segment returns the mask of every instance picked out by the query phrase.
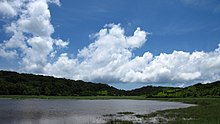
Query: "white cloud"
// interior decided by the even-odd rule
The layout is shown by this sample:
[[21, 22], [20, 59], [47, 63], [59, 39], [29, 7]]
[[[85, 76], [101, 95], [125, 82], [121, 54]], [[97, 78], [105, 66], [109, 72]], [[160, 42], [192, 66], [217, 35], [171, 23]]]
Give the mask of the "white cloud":
[[0, 0], [0, 19], [1, 17], [6, 18], [12, 18], [16, 16], [21, 12], [21, 8], [25, 5], [23, 4], [29, 0]]
[[129, 47], [134, 48], [139, 48], [140, 47], [145, 43], [146, 39], [146, 34], [150, 34], [149, 33], [142, 31], [141, 31], [139, 27], [138, 27], [136, 31], [135, 31], [133, 36], [132, 37], [128, 37], [127, 40], [127, 41], [129, 45]]
[[[88, 71], [79, 72], [78, 76], [79, 75], [80, 75], [86, 80], [92, 80], [103, 81], [107, 79], [107, 80], [111, 81], [112, 79], [115, 80], [114, 78], [119, 79], [120, 74], [119, 76], [115, 75], [115, 71], [121, 66], [130, 61], [132, 54], [131, 48], [134, 48], [146, 41], [146, 35], [147, 33], [138, 29], [135, 31], [134, 35], [129, 37], [125, 36], [124, 31], [119, 25], [110, 24], [103, 29], [98, 33], [96, 35], [96, 41], [83, 49], [79, 51], [78, 58], [78, 59], [83, 61], [79, 64], [80, 69], [85, 70], [90, 70], [87, 72]], [[130, 39], [136, 39], [135, 44], [131, 44]], [[139, 37], [141, 38], [136, 38]]]
[[17, 22], [18, 26], [22, 32], [29, 33], [35, 36], [40, 36], [49, 37], [54, 31], [54, 29], [50, 22], [50, 17], [51, 17], [47, 2], [44, 1], [46, 0], [39, 0], [32, 2], [26, 5], [27, 9], [23, 14], [22, 14], [20, 19]]
[[[38, 12], [39, 14], [43, 14], [40, 8], [38, 8], [37, 4], [42, 2], [43, 3], [51, 3], [55, 4], [59, 6], [61, 5], [59, 0], [0, 0], [0, 17], [3, 16], [3, 18], [11, 18], [18, 15], [18, 14], [20, 15], [24, 9], [32, 9], [32, 10], [36, 9], [40, 10]], [[29, 7], [25, 6], [28, 5], [25, 3], [33, 3], [37, 5], [31, 6], [27, 6]]]
[[11, 23], [5, 26], [6, 32], [12, 35], [10, 39], [3, 42], [0, 47], [1, 52], [1, 56], [5, 58], [7, 57], [14, 58], [17, 54], [21, 59], [21, 63], [20, 61], [22, 71], [31, 72], [43, 72], [44, 67], [48, 64], [48, 58], [53, 54], [52, 58], [56, 53], [56, 49], [54, 45], [61, 47], [66, 47], [68, 44], [68, 42], [63, 41], [60, 39], [55, 39], [50, 36], [55, 31], [50, 21], [51, 17], [50, 12], [48, 7], [48, 3], [54, 3], [60, 5], [59, 0], [24, 0], [6, 1], [2, 1], [10, 7], [15, 11], [14, 15], [20, 15], [16, 18], [12, 18]]
[[7, 58], [15, 58], [17, 56], [17, 52], [15, 50], [11, 51], [6, 51], [5, 49], [1, 48], [0, 49], [0, 57]]
[[12, 17], [16, 15], [16, 13], [17, 15], [16, 10], [14, 10], [14, 8], [6, 1], [0, 1], [0, 13], [5, 16], [9, 16]]
[[53, 49], [52, 45], [53, 45], [52, 39], [48, 38], [37, 37], [33, 37], [33, 38], [28, 39], [27, 43], [32, 47], [26, 48], [24, 52], [25, 52], [25, 56], [23, 58], [22, 64], [24, 65], [23, 69], [27, 71], [34, 72], [41, 72], [46, 64], [47, 64], [47, 58], [50, 53]]
[[64, 54], [61, 54], [57, 61], [52, 64], [50, 63], [47, 64], [44, 69], [44, 72], [51, 75], [59, 77], [64, 77], [72, 79], [81, 79], [76, 77], [78, 76], [73, 72], [78, 71], [76, 70], [77, 66], [77, 61], [76, 59], [72, 59], [68, 57], [67, 53], [62, 53]]
[[163, 53], [155, 57], [151, 52], [146, 52], [141, 56], [135, 56], [133, 50], [141, 47], [146, 43], [149, 33], [138, 27], [131, 36], [125, 36], [125, 30], [118, 24], [109, 24], [94, 35], [94, 42], [78, 51], [77, 57], [71, 58], [68, 53], [63, 53], [59, 55], [59, 50], [68, 46], [69, 42], [64, 41], [61, 39], [56, 39], [51, 36], [54, 31], [54, 28], [50, 21], [51, 17], [50, 12], [48, 7], [48, 3], [53, 3], [60, 5], [59, 0], [34, 0], [30, 1], [24, 0], [16, 0], [17, 7], [14, 2], [8, 4], [10, 1], [2, 1], [4, 2], [9, 5], [14, 12], [14, 14], [8, 14], [8, 17], [19, 15], [17, 18], [13, 18], [10, 24], [6, 25], [6, 32], [12, 35], [10, 39], [3, 42], [0, 46], [0, 57], [9, 58], [20, 57], [21, 70], [25, 72], [41, 73], [44, 74], [73, 79], [79, 79], [88, 81], [105, 82], [125, 82], [156, 83], [171, 83], [181, 85], [180, 83], [185, 84], [218, 80], [220, 79], [220, 44], [218, 48], [211, 52], [196, 51], [191, 53], [182, 51], [173, 51], [171, 54]]
[[[220, 48], [218, 48], [212, 52], [195, 51], [191, 53], [187, 52], [179, 51], [175, 51], [169, 54], [163, 53], [154, 57], [152, 53], [147, 52], [142, 56], [133, 56], [132, 48], [138, 48], [142, 46], [146, 41], [147, 36], [149, 33], [140, 30], [138, 27], [133, 36], [126, 36], [124, 33], [124, 29], [119, 25], [110, 24], [106, 26], [98, 32], [95, 36], [95, 41], [88, 46], [79, 51], [77, 59], [69, 59], [66, 54], [65, 63], [69, 61], [74, 64], [64, 64], [57, 67], [57, 63], [60, 63], [63, 57], [60, 57], [57, 62], [48, 64], [52, 67], [50, 70], [54, 68], [58, 68], [65, 67], [65, 71], [51, 71], [47, 74], [56, 74], [74, 79], [80, 79], [89, 81], [110, 82], [125, 82], [160, 83], [174, 83], [172, 84], [181, 83], [188, 84], [192, 83], [212, 81], [220, 79]], [[48, 65], [46, 70], [49, 70], [49, 66]], [[132, 39], [132, 42], [129, 40]], [[59, 74], [59, 72], [63, 72]]]
[[59, 6], [61, 6], [60, 0], [46, 0], [50, 3], [53, 3]]
[[56, 46], [61, 47], [67, 47], [69, 43], [69, 42], [64, 41], [60, 39], [56, 40], [58, 39], [55, 39], [54, 42]]

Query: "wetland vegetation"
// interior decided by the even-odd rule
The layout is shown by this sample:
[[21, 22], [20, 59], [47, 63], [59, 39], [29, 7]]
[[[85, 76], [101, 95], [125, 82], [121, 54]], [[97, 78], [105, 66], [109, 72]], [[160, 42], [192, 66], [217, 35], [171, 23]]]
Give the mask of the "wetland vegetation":
[[199, 83], [195, 85], [183, 88], [171, 87], [162, 87], [148, 86], [128, 91], [117, 89], [106, 84], [99, 83], [95, 83], [80, 81], [68, 80], [70, 79], [56, 78], [47, 76], [28, 74], [20, 74], [16, 72], [0, 71], [0, 102], [5, 99], [11, 98], [12, 99], [52, 99], [50, 100], [59, 99], [86, 100], [105, 100], [122, 99], [145, 100], [154, 100], [174, 102], [180, 102], [192, 104], [197, 105], [186, 108], [182, 108], [163, 110], [156, 111], [152, 113], [142, 114], [137, 113], [133, 111], [126, 110], [115, 113], [110, 113], [104, 114], [112, 118], [105, 123], [110, 124], [134, 124], [139, 122], [133, 120], [117, 118], [113, 116], [129, 117], [137, 119], [142, 120], [142, 122], [147, 124], [155, 123], [182, 124], [220, 124], [220, 80], [212, 83], [204, 84]]

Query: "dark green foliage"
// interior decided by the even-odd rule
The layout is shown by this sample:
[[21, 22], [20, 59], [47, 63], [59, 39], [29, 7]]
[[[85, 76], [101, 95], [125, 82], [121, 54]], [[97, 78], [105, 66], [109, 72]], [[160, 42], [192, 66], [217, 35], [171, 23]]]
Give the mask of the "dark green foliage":
[[143, 95], [147, 95], [147, 97], [152, 97], [152, 95], [156, 94], [167, 89], [170, 89], [167, 87], [157, 87], [151, 86], [148, 86], [144, 87], [136, 89], [130, 91], [129, 90], [127, 94], [133, 96]]
[[133, 112], [118, 112], [117, 114], [126, 115], [130, 115], [135, 113]]
[[158, 97], [163, 98], [167, 97], [171, 98], [184, 97], [188, 98], [189, 97], [220, 97], [220, 81], [216, 81], [216, 82], [205, 84], [201, 84], [201, 83], [191, 86], [184, 88], [169, 88], [157, 93], [152, 95], [152, 97]]
[[116, 89], [116, 88], [106, 85], [108, 84], [103, 84], [99, 83], [99, 84], [81, 81], [82, 80], [75, 81], [62, 78], [56, 78], [48, 76], [37, 75], [27, 74], [21, 74], [14, 72], [4, 71], [0, 71], [0, 95], [37, 95], [58, 96], [89, 96], [104, 95], [115, 96], [124, 95], [125, 91]]
[[29, 74], [20, 74], [15, 72], [5, 71], [0, 71], [0, 95], [36, 95], [59, 96], [139, 96], [143, 95], [149, 98], [167, 98], [200, 97], [220, 97], [220, 81], [215, 82], [206, 84], [201, 84], [201, 83], [191, 86], [185, 88], [165, 87], [160, 87], [148, 86], [137, 89], [131, 90], [129, 91], [119, 90], [106, 84], [86, 82], [80, 80], [76, 81], [62, 78], [56, 78], [48, 76], [37, 75]]
[[135, 124], [131, 121], [121, 120], [116, 120], [118, 119], [114, 120], [110, 120], [104, 124]]
[[176, 98], [193, 97], [220, 97], [220, 81], [216, 81], [216, 82], [205, 84], [201, 84], [201, 83], [191, 86], [185, 88], [171, 87], [158, 87], [150, 86], [144, 87], [137, 89], [132, 90], [127, 92], [127, 95], [146, 95], [147, 98]]

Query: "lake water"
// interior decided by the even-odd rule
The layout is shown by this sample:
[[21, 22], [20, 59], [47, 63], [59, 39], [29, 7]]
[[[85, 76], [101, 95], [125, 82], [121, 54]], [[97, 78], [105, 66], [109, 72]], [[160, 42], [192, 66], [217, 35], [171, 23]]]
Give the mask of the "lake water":
[[159, 110], [171, 109], [176, 108], [182, 108], [191, 106], [190, 104], [186, 104], [175, 102], [166, 102], [147, 100], [56, 100], [34, 99], [17, 100], [13, 99], [0, 99], [0, 124], [101, 124], [107, 122], [102, 115], [112, 114], [116, 114], [119, 112], [133, 112], [136, 114], [147, 114]]

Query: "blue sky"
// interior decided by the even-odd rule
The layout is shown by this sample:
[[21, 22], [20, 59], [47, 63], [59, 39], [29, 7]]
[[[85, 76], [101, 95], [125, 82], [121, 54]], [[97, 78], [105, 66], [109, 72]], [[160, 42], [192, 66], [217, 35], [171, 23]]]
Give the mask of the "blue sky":
[[106, 24], [113, 23], [117, 24], [120, 23], [125, 30], [127, 34], [131, 34], [135, 29], [136, 27], [140, 27], [144, 30], [153, 33], [149, 37], [149, 41], [140, 49], [134, 52], [139, 55], [146, 51], [146, 50], [156, 54], [163, 52], [169, 53], [175, 50], [193, 51], [198, 50], [210, 51], [216, 48], [220, 40], [219, 34], [220, 32], [220, 9], [215, 12], [215, 7], [220, 4], [219, 0], [211, 2], [207, 1], [207, 4], [198, 5], [195, 3], [190, 4], [179, 0], [167, 1], [141, 0], [137, 1], [129, 0], [114, 0], [110, 1], [104, 0], [103, 1], [97, 0], [87, 1], [89, 0], [84, 0], [80, 1], [61, 1], [62, 7], [52, 6], [51, 8], [52, 20], [52, 24], [54, 24], [56, 32], [54, 34], [55, 38], [57, 36], [70, 41], [70, 46], [74, 53], [78, 50], [91, 43], [88, 36], [93, 33], [97, 32]]
[[[0, 35], [0, 69], [7, 70], [13, 70], [21, 72], [36, 73], [74, 79], [81, 79], [86, 81], [101, 82], [105, 82], [118, 88], [129, 89], [149, 85], [178, 86], [185, 86], [200, 82], [208, 82], [220, 79], [220, 56], [219, 51], [220, 35], [220, 0], [174, 0], [170, 1], [158, 0], [140, 0], [136, 1], [130, 0], [76, 0], [72, 1], [64, 0], [47, 0], [31, 1], [22, 2], [21, 0], [9, 1], [5, 0], [0, 3]], [[107, 33], [103, 35], [99, 31], [106, 29]], [[125, 37], [125, 40], [116, 38], [119, 36]], [[109, 32], [117, 32], [114, 35]], [[131, 41], [126, 39], [133, 37]], [[121, 43], [126, 41], [126, 45]], [[137, 31], [137, 35], [133, 34]]]

